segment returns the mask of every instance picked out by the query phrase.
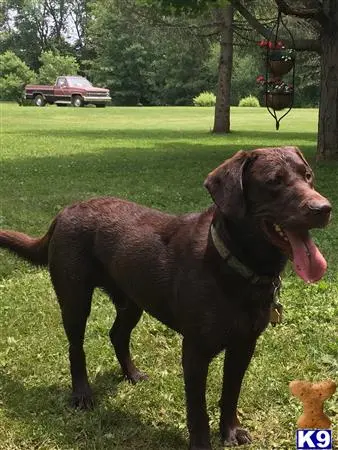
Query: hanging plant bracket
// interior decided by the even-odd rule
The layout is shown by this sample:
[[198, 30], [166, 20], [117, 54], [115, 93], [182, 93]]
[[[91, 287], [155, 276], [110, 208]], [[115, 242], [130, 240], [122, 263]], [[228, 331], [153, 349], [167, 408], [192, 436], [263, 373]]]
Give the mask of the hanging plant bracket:
[[[266, 107], [269, 113], [275, 120], [276, 130], [279, 130], [281, 120], [290, 112], [293, 106], [294, 102], [295, 70], [295, 54], [294, 56], [295, 46], [294, 39], [291, 32], [287, 27], [283, 20], [281, 11], [279, 10], [276, 23], [271, 30], [270, 37], [266, 44], [266, 57], [265, 61], [266, 77], [264, 81], [265, 87], [265, 99]], [[292, 48], [286, 48], [278, 37], [282, 26], [285, 29], [290, 37], [290, 41], [292, 44]], [[286, 84], [281, 78], [289, 72], [292, 71], [292, 86]], [[278, 111], [288, 108], [282, 115], [278, 116]], [[272, 80], [268, 80], [272, 76]]]

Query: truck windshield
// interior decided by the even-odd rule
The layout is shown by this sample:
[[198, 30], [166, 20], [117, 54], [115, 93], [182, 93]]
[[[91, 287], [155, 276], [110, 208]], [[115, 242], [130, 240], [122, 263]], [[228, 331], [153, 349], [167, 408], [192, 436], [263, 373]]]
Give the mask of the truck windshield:
[[67, 77], [68, 85], [71, 87], [92, 87], [92, 85], [87, 79], [80, 77]]

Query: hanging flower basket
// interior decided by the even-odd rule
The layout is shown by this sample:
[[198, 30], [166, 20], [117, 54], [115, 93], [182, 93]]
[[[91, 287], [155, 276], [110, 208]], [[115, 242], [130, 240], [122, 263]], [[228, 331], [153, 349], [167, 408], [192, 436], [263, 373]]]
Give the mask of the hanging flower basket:
[[[295, 65], [296, 60], [295, 43], [294, 39], [290, 31], [284, 23], [281, 10], [279, 8], [277, 19], [275, 24], [271, 29], [269, 35], [269, 39], [258, 42], [259, 47], [263, 50], [263, 57], [265, 72], [265, 77], [261, 74], [256, 80], [258, 84], [263, 91], [263, 96], [268, 112], [275, 119], [276, 131], [280, 126], [280, 121], [289, 113], [292, 108], [294, 101]], [[281, 35], [285, 36], [287, 40], [287, 46], [283, 41], [279, 40]], [[287, 75], [287, 80], [282, 79]], [[289, 80], [292, 80], [291, 85]]]
[[295, 52], [294, 49], [287, 48], [282, 41], [278, 41], [274, 43], [270, 41], [263, 40], [259, 42], [259, 46], [264, 49], [266, 49], [266, 63], [270, 71], [274, 77], [280, 77], [288, 73], [293, 68]]
[[291, 107], [293, 103], [293, 85], [289, 84], [278, 78], [273, 78], [269, 80], [265, 80], [264, 76], [261, 75], [257, 77], [256, 81], [260, 87], [264, 89], [265, 99], [266, 106], [277, 111], [287, 108]]
[[269, 58], [268, 63], [270, 70], [274, 76], [282, 76], [288, 73], [292, 68], [294, 63], [293, 60], [286, 60], [288, 61], [282, 60], [276, 60], [270, 59]]
[[267, 106], [276, 111], [291, 107], [293, 103], [293, 95], [290, 91], [290, 93], [268, 93], [265, 95], [265, 99], [266, 105]]

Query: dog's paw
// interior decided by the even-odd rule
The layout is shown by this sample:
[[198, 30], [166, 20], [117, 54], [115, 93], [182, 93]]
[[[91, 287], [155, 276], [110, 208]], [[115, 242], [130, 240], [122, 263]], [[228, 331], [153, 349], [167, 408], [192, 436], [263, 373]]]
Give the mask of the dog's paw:
[[224, 437], [222, 438], [224, 446], [229, 447], [237, 446], [241, 445], [250, 444], [252, 441], [252, 439], [249, 433], [249, 432], [242, 428], [237, 427], [233, 428], [230, 428]]
[[90, 410], [94, 408], [94, 400], [93, 395], [90, 390], [87, 392], [83, 392], [75, 393], [77, 392], [72, 393], [71, 402], [71, 406], [76, 409], [86, 410]]
[[131, 373], [125, 374], [125, 379], [132, 383], [133, 384], [135, 384], [141, 381], [146, 380], [149, 378], [147, 374], [138, 370], [136, 370]]

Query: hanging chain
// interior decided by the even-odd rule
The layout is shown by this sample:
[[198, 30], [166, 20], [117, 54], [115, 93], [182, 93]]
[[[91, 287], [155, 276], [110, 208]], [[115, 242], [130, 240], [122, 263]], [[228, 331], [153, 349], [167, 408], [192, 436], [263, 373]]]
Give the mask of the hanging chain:
[[[275, 120], [276, 130], [279, 130], [280, 125], [280, 121], [290, 112], [293, 106], [294, 102], [294, 96], [295, 74], [295, 58], [293, 54], [292, 58], [293, 62], [292, 69], [292, 87], [290, 99], [290, 103], [286, 112], [279, 117], [278, 118], [276, 107], [269, 106], [269, 102], [270, 96], [277, 95], [286, 95], [281, 93], [275, 94], [269, 92], [269, 88], [268, 79], [272, 72], [269, 67], [270, 55], [271, 50], [275, 49], [279, 41], [278, 38], [278, 33], [279, 35], [281, 25], [283, 26], [290, 36], [293, 50], [295, 47], [294, 38], [290, 31], [285, 24], [282, 17], [282, 13], [279, 9], [275, 26], [271, 30], [269, 42], [273, 43], [273, 49], [267, 44], [266, 51], [266, 59], [265, 63], [266, 67], [266, 72], [265, 95], [266, 105], [267, 109], [270, 114]], [[274, 40], [273, 38], [273, 34], [275, 28]]]

